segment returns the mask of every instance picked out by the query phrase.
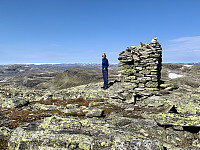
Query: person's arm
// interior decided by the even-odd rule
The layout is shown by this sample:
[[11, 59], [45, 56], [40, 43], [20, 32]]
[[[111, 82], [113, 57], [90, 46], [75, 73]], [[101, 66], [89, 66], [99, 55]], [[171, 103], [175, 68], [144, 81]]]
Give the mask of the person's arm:
[[107, 58], [105, 61], [105, 65], [104, 70], [108, 68], [109, 64]]

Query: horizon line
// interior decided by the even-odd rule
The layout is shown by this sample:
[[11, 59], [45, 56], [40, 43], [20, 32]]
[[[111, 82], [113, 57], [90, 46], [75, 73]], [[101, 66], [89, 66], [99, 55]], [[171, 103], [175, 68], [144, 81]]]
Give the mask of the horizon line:
[[[100, 65], [102, 63], [84, 63], [78, 62], [76, 63], [0, 63], [0, 65], [52, 65], [67, 64], [96, 64]], [[174, 64], [181, 63], [188, 63], [186, 64], [191, 63], [200, 63], [200, 62], [161, 62], [164, 63], [170, 63]], [[109, 63], [112, 65], [116, 65], [121, 63]]]

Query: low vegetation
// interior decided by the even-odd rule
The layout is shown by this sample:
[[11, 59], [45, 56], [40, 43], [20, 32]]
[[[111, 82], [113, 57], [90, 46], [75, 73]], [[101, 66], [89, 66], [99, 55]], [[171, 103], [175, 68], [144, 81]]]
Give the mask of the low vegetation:
[[39, 88], [43, 88], [54, 89], [60, 90], [58, 89], [63, 89], [75, 86], [86, 84], [93, 82], [98, 82], [102, 81], [102, 78], [101, 71], [96, 69], [85, 69], [75, 68], [71, 68], [64, 71], [64, 72], [59, 74], [53, 79], [47, 82], [42, 83], [37, 86]]

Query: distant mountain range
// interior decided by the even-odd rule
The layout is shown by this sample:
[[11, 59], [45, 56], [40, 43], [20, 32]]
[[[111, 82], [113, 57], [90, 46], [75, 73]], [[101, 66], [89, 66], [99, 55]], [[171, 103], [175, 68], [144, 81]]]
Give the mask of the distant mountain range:
[[[56, 68], [64, 70], [71, 68], [83, 68], [92, 69], [96, 68], [97, 69], [101, 68], [101, 64], [91, 63], [27, 63], [23, 64], [16, 64], [4, 65], [0, 65], [0, 68], [4, 67], [13, 68], [18, 67], [16, 68], [23, 67], [31, 67], [38, 68], [42, 69], [40, 68], [49, 69], [56, 69]], [[111, 62], [110, 67], [119, 67], [119, 64], [113, 63], [112, 64]]]
[[200, 61], [199, 63], [188, 63], [188, 65], [200, 65]]

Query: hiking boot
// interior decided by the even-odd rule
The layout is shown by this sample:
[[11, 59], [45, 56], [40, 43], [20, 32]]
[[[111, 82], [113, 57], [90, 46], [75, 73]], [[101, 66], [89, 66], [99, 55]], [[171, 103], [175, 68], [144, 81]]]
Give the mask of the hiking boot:
[[109, 88], [106, 86], [105, 85], [103, 89], [104, 89], [104, 90]]

